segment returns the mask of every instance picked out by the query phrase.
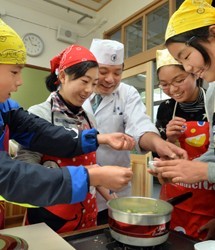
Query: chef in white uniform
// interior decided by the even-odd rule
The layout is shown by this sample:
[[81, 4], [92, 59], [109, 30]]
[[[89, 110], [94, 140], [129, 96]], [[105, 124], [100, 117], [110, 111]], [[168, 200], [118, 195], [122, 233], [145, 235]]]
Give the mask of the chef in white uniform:
[[[146, 115], [146, 108], [142, 101], [138, 92], [134, 87], [121, 82], [121, 80], [124, 64], [124, 45], [121, 43], [113, 40], [103, 39], [93, 39], [90, 49], [95, 56], [99, 64], [99, 80], [94, 92], [85, 102], [83, 106], [84, 109], [95, 116], [98, 131], [102, 133], [122, 132], [132, 136], [136, 142], [136, 150], [140, 153], [145, 153], [149, 151], [157, 152], [161, 157], [173, 158], [180, 156], [186, 158], [186, 152], [183, 150], [170, 143], [166, 142], [160, 138], [159, 133], [148, 115]], [[117, 165], [130, 167], [130, 151], [120, 151], [114, 150], [107, 146], [100, 145], [97, 151], [97, 163], [101, 165]], [[98, 206], [99, 210], [98, 225], [106, 223], [108, 216], [106, 202], [102, 197], [98, 195]], [[128, 186], [121, 191], [117, 193], [118, 197], [131, 195], [131, 186]]]

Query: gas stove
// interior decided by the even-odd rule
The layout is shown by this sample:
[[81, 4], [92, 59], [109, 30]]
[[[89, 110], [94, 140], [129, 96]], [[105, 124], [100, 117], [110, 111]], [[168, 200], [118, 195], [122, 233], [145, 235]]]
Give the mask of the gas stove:
[[64, 235], [63, 238], [71, 245], [77, 250], [97, 250], [95, 249], [102, 250], [194, 250], [194, 245], [197, 241], [180, 233], [171, 230], [167, 241], [160, 245], [149, 247], [140, 247], [127, 245], [119, 242], [112, 238], [110, 231], [108, 227], [103, 227], [105, 228], [84, 231], [75, 234], [69, 235]]

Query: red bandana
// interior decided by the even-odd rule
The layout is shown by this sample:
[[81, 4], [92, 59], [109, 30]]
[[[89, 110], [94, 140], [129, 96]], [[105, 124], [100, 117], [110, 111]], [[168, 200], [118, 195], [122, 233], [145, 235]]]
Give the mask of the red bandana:
[[57, 69], [58, 71], [58, 72], [74, 65], [85, 61], [93, 61], [97, 62], [97, 61], [94, 55], [86, 48], [82, 46], [78, 45], [71, 45], [58, 55], [53, 58], [50, 62], [51, 66], [51, 72], [54, 73]]

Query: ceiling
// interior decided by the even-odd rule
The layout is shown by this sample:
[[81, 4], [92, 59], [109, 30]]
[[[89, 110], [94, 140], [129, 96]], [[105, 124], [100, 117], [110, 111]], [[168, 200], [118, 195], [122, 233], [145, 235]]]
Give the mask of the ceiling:
[[96, 20], [96, 14], [105, 6], [111, 2], [111, 0], [60, 0], [62, 1], [55, 0], [21, 0], [23, 1], [17, 0], [11, 0], [9, 1], [25, 7], [28, 8], [38, 11], [47, 15], [53, 16], [61, 19], [68, 22], [73, 23], [87, 25], [94, 24], [94, 20]]
[[77, 4], [88, 8], [95, 11], [99, 11], [101, 9], [107, 4], [112, 1], [110, 0], [67, 0], [69, 1]]

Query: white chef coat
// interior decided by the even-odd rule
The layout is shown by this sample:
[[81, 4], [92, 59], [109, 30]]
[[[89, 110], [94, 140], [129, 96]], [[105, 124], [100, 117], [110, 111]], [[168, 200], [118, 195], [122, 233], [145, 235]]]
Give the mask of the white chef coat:
[[[141, 151], [139, 147], [138, 142], [141, 136], [146, 132], [152, 132], [159, 133], [155, 126], [151, 121], [150, 117], [146, 113], [146, 108], [141, 99], [140, 95], [136, 89], [132, 86], [125, 84], [121, 82], [118, 88], [111, 94], [107, 96], [103, 96], [103, 98], [94, 115], [96, 120], [96, 125], [98, 132], [103, 133], [122, 132], [132, 136], [136, 142], [136, 147], [137, 151], [142, 153], [146, 153], [146, 151]], [[115, 150], [105, 145], [100, 145], [97, 151], [97, 163], [101, 165], [117, 165], [121, 166], [130, 167], [130, 151], [121, 151]], [[92, 106], [90, 102], [96, 94], [92, 94], [85, 102], [82, 107], [89, 113], [93, 114]], [[116, 194], [120, 197], [123, 196], [127, 196], [131, 195], [131, 187], [130, 185], [121, 191]], [[106, 203], [101, 196], [97, 199], [98, 203], [99, 211], [101, 211], [107, 208]]]

